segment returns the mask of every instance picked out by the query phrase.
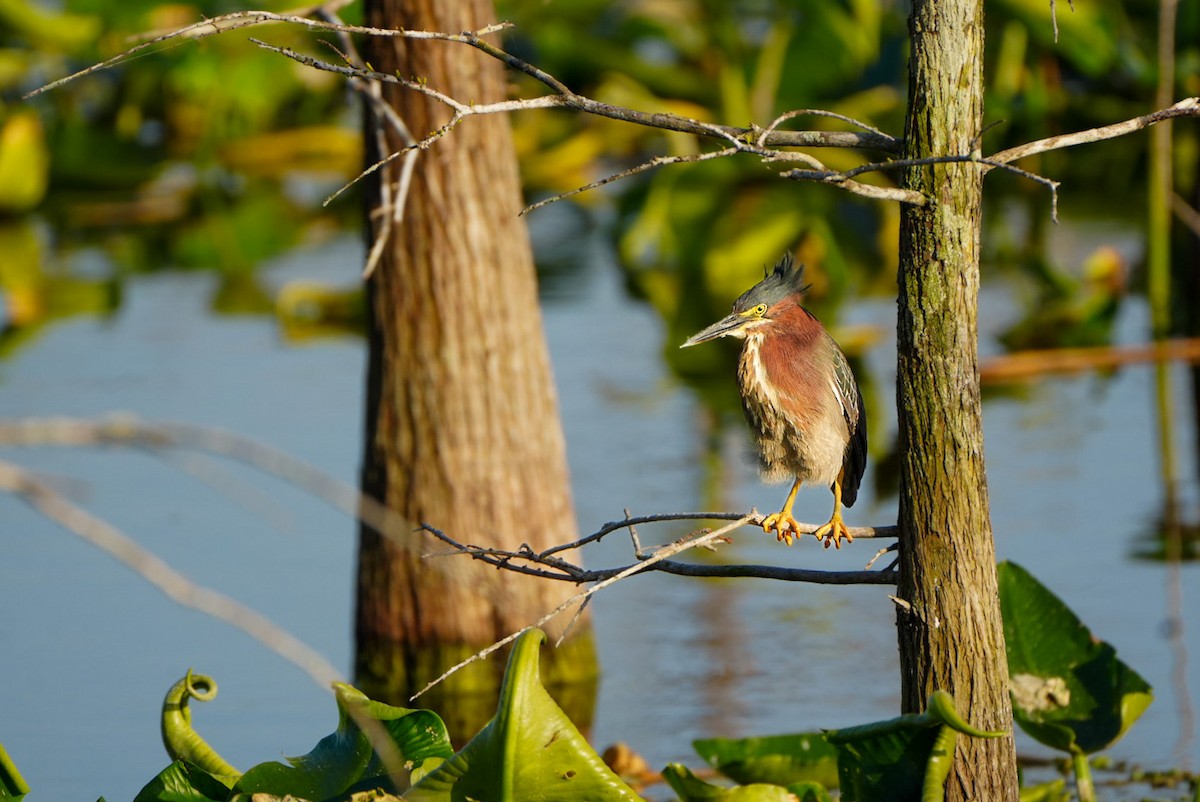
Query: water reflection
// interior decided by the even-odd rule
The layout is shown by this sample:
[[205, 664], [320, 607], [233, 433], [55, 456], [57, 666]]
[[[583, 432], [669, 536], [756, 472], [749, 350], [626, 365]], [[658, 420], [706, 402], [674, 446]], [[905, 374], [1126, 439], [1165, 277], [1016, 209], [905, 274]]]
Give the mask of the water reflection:
[[[208, 740], [240, 766], [306, 751], [333, 726], [332, 704], [323, 691], [244, 637], [172, 606], [125, 573], [4, 497], [0, 509], [9, 536], [0, 576], [4, 607], [37, 612], [5, 619], [6, 648], [38, 659], [6, 662], [1, 702], [22, 730], [5, 729], [4, 743], [34, 787], [51, 797], [129, 797], [164, 763], [152, 719], [162, 693], [187, 664], [218, 677], [223, 697], [195, 715]], [[1200, 564], [1131, 559], [1131, 542], [1163, 511], [1151, 366], [1133, 364], [1112, 373], [1051, 377], [1015, 395], [990, 396], [985, 407], [990, 486], [999, 555], [1027, 565], [1155, 686], [1158, 700], [1112, 754], [1154, 767], [1197, 761], [1192, 701], [1199, 686], [1191, 599], [1200, 596]], [[656, 768], [671, 759], [692, 762], [691, 738], [837, 727], [892, 715], [898, 707], [894, 613], [885, 588], [838, 588], [653, 576], [601, 594], [593, 605], [604, 676], [593, 735], [597, 745], [626, 740]], [[221, 285], [210, 275], [171, 272], [126, 281], [126, 299], [107, 323], [76, 317], [44, 331], [35, 346], [14, 352], [0, 372], [4, 413], [101, 415], [115, 409], [226, 426], [305, 457], [350, 483], [357, 474], [362, 347], [359, 340], [335, 336], [291, 346], [281, 325], [265, 317], [215, 318], [208, 301]], [[650, 307], [627, 300], [623, 277], [600, 239], [576, 241], [577, 267], [547, 300], [545, 317], [566, 428], [579, 521], [585, 529], [631, 512], [777, 505], [781, 489], [760, 485], [737, 409], [721, 414], [664, 364], [659, 354], [678, 345]], [[256, 514], [135, 454], [24, 451], [9, 457], [87, 487], [86, 503], [201, 582], [222, 589], [283, 623], [348, 671], [353, 524], [286, 488], [234, 473], [246, 486], [292, 510], [290, 533], [273, 532]], [[894, 301], [865, 299], [840, 310], [840, 325], [873, 327], [881, 338], [862, 352], [862, 372], [874, 382], [873, 429], [883, 443], [893, 430]], [[259, 275], [268, 296], [295, 282], [316, 280], [348, 287], [356, 282], [358, 243], [347, 239], [276, 261]], [[718, 555], [720, 559], [825, 568], [859, 568], [875, 551], [870, 543], [827, 552], [808, 543], [788, 549], [749, 529]], [[1004, 281], [991, 280], [983, 297], [984, 353], [998, 354], [995, 335], [1023, 313], [1018, 294]], [[1189, 441], [1194, 425], [1183, 367], [1169, 365], [1176, 444]], [[849, 518], [854, 525], [894, 520], [894, 500], [872, 480]], [[1197, 507], [1195, 459], [1178, 449], [1177, 504], [1184, 521]], [[1127, 300], [1113, 324], [1117, 343], [1140, 342], [1147, 328], [1144, 305]], [[614, 535], [587, 556], [592, 565], [628, 563], [629, 543]], [[80, 706], [72, 688], [81, 662], [105, 693]], [[828, 512], [825, 492], [802, 492], [796, 509], [812, 517]], [[684, 525], [642, 529], [644, 543], [666, 542], [686, 531]], [[67, 266], [94, 277], [96, 264], [77, 256]], [[66, 752], [81, 757], [67, 772], [56, 757]]]

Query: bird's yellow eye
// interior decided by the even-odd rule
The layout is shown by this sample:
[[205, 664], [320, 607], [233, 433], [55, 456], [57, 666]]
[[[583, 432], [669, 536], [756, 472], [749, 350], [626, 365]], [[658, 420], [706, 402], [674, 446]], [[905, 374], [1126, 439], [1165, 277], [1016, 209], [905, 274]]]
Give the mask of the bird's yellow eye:
[[767, 309], [766, 304], [759, 304], [754, 307], [752, 311], [754, 315], [760, 317], [764, 315]]

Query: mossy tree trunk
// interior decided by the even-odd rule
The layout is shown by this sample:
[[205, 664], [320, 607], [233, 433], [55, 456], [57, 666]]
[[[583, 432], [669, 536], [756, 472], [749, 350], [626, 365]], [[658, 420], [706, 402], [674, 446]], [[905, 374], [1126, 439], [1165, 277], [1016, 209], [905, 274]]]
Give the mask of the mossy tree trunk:
[[[904, 709], [921, 711], [933, 689], [951, 690], [968, 721], [987, 729], [1011, 729], [1012, 720], [984, 461], [977, 342], [982, 166], [972, 163], [912, 167], [905, 176], [905, 187], [921, 191], [931, 201], [923, 207], [906, 207], [902, 213], [899, 279], [897, 399], [902, 460], [899, 521], [901, 532], [898, 624]], [[914, 0], [910, 21], [912, 47], [906, 140], [909, 159], [975, 151], [982, 124], [983, 0]], [[1018, 792], [1013, 739], [961, 739], [954, 770], [947, 784], [948, 800], [1017, 800]]]
[[[467, 543], [514, 549], [527, 542], [536, 551], [576, 537], [562, 434], [538, 302], [535, 271], [527, 231], [519, 216], [521, 195], [509, 121], [503, 114], [472, 118], [418, 158], [404, 218], [369, 283], [369, 352], [363, 488], [414, 527], [424, 521]], [[576, 590], [573, 586], [491, 569], [462, 557], [422, 557], [440, 548], [424, 533], [395, 543], [366, 526], [361, 532], [356, 623], [358, 679], [377, 693], [402, 698], [461, 659], [538, 619]], [[503, 64], [469, 48], [444, 43], [367, 37], [363, 56], [379, 71], [419, 77], [449, 96], [484, 103], [503, 99], [506, 89]], [[476, 30], [494, 21], [490, 0], [367, 0], [365, 24], [381, 27], [444, 31]], [[587, 681], [597, 673], [586, 618], [563, 649], [549, 651], [544, 677]], [[421, 138], [448, 120], [447, 110], [420, 94], [385, 85], [384, 94], [415, 137]], [[485, 697], [497, 687], [504, 658], [494, 658], [457, 673], [443, 688], [450, 693], [481, 691], [480, 712], [484, 722], [494, 709]], [[374, 159], [374, 126], [384, 125], [367, 114], [368, 158]], [[372, 213], [371, 236], [379, 223]], [[465, 709], [460, 698], [450, 707]]]

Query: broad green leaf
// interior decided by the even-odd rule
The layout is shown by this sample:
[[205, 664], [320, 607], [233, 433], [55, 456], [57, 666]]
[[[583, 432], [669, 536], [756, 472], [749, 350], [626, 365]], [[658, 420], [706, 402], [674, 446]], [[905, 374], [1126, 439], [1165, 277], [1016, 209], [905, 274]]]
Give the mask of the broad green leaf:
[[[394, 788], [391, 776], [406, 769], [418, 776], [453, 754], [444, 723], [433, 711], [397, 707], [371, 700], [351, 685], [333, 683], [340, 720], [337, 731], [323, 739], [307, 755], [288, 759], [288, 766], [277, 762], [263, 763], [248, 770], [236, 784], [235, 790], [248, 793], [266, 793], [276, 796], [290, 795], [310, 800], [322, 800], [359, 788]], [[389, 748], [372, 748], [372, 737], [385, 736]]]
[[[681, 764], [669, 764], [663, 771], [663, 777], [683, 802], [793, 802], [795, 798], [789, 790], [781, 786], [761, 783], [757, 784], [742, 785], [730, 788], [709, 783], [695, 776], [691, 771]], [[811, 797], [818, 801], [820, 797]]]
[[1, 743], [0, 746], [0, 799], [22, 799], [30, 790], [19, 771], [14, 764]]
[[807, 781], [815, 781], [825, 787], [836, 787], [838, 779], [837, 766], [837, 751], [826, 739], [823, 733], [804, 733], [739, 739], [716, 738], [693, 741], [693, 747], [708, 764], [733, 780], [745, 784], [758, 782], [785, 785]]
[[1097, 640], [1066, 605], [1024, 569], [1014, 563], [1002, 562], [997, 568], [1010, 675], [1010, 689], [1016, 722], [1030, 735], [1045, 745], [1068, 752], [1090, 754], [1105, 748], [1118, 740], [1153, 700], [1152, 689], [1144, 679], [1117, 657], [1112, 645]]
[[470, 799], [480, 802], [522, 802], [529, 799], [544, 802], [605, 802], [640, 799], [599, 757], [539, 682], [539, 648], [546, 636], [539, 630], [531, 630], [522, 635], [513, 646], [502, 685], [498, 709], [493, 719], [458, 753], [423, 778], [404, 795], [405, 799], [422, 802], [445, 802]]
[[958, 733], [979, 737], [1000, 737], [1007, 733], [996, 731], [984, 731], [970, 725], [958, 715], [953, 698], [945, 691], [935, 691], [930, 697], [927, 710], [921, 714], [910, 714], [881, 722], [827, 732], [827, 740], [838, 749], [839, 782], [842, 801], [867, 800], [871, 802], [909, 802], [920, 799], [924, 802], [935, 802], [943, 798], [944, 782], [953, 761], [955, 739]]
[[224, 802], [230, 798], [231, 791], [222, 779], [192, 764], [177, 759], [141, 789], [133, 802]]

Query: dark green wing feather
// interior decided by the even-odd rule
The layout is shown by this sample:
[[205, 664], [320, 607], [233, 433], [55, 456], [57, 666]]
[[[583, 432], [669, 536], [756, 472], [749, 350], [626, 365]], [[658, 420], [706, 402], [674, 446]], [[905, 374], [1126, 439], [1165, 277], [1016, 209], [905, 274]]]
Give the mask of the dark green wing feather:
[[842, 502], [848, 507], [854, 504], [865, 468], [867, 456], [867, 430], [865, 410], [861, 393], [845, 355], [837, 345], [833, 342], [834, 362], [833, 386], [846, 421], [849, 437], [843, 460]]

